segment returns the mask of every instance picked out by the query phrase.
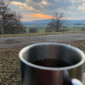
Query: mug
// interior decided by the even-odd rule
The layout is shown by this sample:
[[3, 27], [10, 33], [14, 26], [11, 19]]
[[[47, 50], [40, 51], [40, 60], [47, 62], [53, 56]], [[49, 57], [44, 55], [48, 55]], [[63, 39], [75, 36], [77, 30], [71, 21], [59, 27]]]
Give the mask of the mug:
[[34, 44], [27, 46], [24, 48], [19, 52], [19, 56], [21, 63], [21, 71], [22, 81], [22, 85], [83, 85], [82, 80], [83, 75], [84, 71], [85, 54], [79, 49], [75, 47], [65, 44], [57, 43], [37, 43], [39, 44]]

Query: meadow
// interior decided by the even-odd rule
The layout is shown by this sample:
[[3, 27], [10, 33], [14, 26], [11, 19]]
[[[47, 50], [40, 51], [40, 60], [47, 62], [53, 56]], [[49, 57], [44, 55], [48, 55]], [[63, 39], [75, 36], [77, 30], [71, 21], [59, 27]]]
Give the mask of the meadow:
[[[81, 25], [66, 25], [66, 27], [65, 25], [63, 29], [65, 29], [64, 33], [65, 32], [76, 32], [85, 31], [85, 26]], [[29, 33], [29, 29], [30, 27], [34, 27], [38, 29], [38, 33], [44, 33], [46, 29], [47, 25], [45, 24], [46, 25], [39, 24], [41, 25], [25, 25], [27, 33]]]

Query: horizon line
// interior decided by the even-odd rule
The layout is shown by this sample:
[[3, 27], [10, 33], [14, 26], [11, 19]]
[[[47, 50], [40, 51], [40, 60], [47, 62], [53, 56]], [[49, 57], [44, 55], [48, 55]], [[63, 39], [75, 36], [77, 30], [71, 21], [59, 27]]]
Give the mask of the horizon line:
[[[29, 21], [25, 20], [27, 21], [21, 20], [21, 22], [30, 22], [43, 20], [52, 20], [50, 19], [40, 19], [38, 20], [34, 20], [30, 21], [28, 20]], [[78, 20], [85, 20], [85, 19], [65, 19], [68, 20], [75, 20], [73, 21]], [[62, 20], [64, 20], [63, 18]]]

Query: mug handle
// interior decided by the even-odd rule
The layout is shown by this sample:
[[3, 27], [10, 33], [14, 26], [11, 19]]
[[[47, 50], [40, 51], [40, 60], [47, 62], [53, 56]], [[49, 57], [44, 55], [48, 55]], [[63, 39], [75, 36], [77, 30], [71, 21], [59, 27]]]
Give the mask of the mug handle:
[[67, 71], [64, 71], [64, 77], [65, 81], [64, 79], [64, 85], [84, 85], [81, 81], [75, 78], [72, 78], [72, 79], [67, 75], [69, 75]]
[[83, 83], [81, 83], [81, 81], [77, 79], [74, 78], [72, 79], [71, 80], [72, 85], [83, 85]]

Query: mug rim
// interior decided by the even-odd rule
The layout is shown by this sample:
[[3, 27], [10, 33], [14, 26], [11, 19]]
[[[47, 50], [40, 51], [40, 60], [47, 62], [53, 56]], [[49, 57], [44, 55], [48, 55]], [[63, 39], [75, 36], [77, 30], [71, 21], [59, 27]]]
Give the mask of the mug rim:
[[[36, 43], [38, 44], [33, 44], [25, 47], [21, 49], [21, 51], [19, 53], [19, 57], [22, 62], [29, 66], [33, 68], [45, 70], [67, 70], [75, 68], [81, 66], [83, 63], [84, 65], [85, 60], [85, 56], [84, 52], [80, 50], [80, 49], [70, 45], [59, 43]], [[22, 55], [25, 50], [28, 50], [32, 47], [40, 45], [47, 45], [45, 44], [50, 45], [52, 44], [57, 45], [61, 45], [65, 46], [70, 47], [75, 50], [81, 54], [81, 61], [76, 64], [71, 66], [61, 67], [48, 67], [36, 65], [31, 63], [24, 59]]]

